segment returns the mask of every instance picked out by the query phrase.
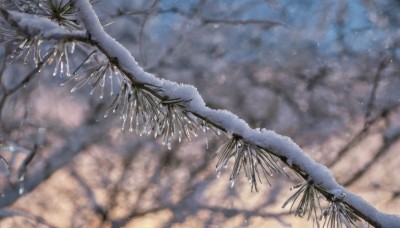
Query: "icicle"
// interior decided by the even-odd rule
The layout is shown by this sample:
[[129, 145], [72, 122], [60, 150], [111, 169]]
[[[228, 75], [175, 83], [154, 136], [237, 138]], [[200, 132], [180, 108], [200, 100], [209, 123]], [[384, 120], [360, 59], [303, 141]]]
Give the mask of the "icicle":
[[171, 150], [171, 144], [170, 140], [167, 144], [168, 151], [169, 150]]
[[75, 44], [76, 46], [75, 42], [72, 42], [71, 45], [70, 53], [73, 54], [75, 50]]
[[126, 122], [126, 117], [124, 116], [122, 117], [123, 121], [122, 125], [121, 130], [124, 131]]
[[71, 76], [70, 67], [68, 54], [67, 50], [67, 46], [65, 49], [65, 58], [66, 72], [66, 76], [69, 77]]
[[[77, 82], [75, 86], [71, 89], [71, 92], [73, 92], [80, 88], [87, 83], [92, 76], [91, 74], [90, 76], [86, 76], [88, 77], [82, 76], [86, 78], [84, 78]], [[73, 79], [77, 80], [81, 75], [78, 75], [74, 77], [66, 81], [74, 80]]]
[[107, 109], [105, 112], [104, 118], [106, 118], [112, 110], [113, 114], [114, 113], [119, 104], [120, 100], [121, 94], [117, 94], [117, 95], [114, 99], [112, 103]]
[[113, 79], [112, 74], [109, 75], [110, 83], [110, 95], [111, 97], [114, 93], [113, 83]]
[[135, 125], [136, 123], [135, 128], [137, 134], [139, 131], [139, 117], [137, 113], [136, 112], [135, 119]]
[[19, 195], [23, 195], [24, 191], [24, 186], [21, 184], [20, 188], [19, 186], [19, 192], [18, 190]]
[[11, 64], [20, 56], [23, 50], [19, 48], [18, 48], [14, 50], [11, 54], [8, 59], [8, 63]]
[[56, 75], [58, 71], [59, 66], [62, 60], [63, 53], [61, 53], [57, 61], [56, 60], [56, 65], [53, 72], [53, 76], [57, 76]]
[[28, 60], [28, 56], [30, 52], [31, 49], [28, 49], [23, 62], [25, 64], [27, 64]]
[[36, 67], [38, 67], [39, 62], [41, 59], [41, 50], [40, 46], [42, 42], [40, 39], [37, 43], [35, 51], [33, 56], [33, 60], [34, 62]]
[[129, 132], [130, 130], [132, 127], [131, 127], [133, 115], [132, 108], [132, 103], [133, 102], [129, 101], [128, 102], [126, 105], [125, 116], [129, 123]]
[[94, 71], [93, 72], [91, 75], [92, 77], [92, 74], [95, 79], [95, 81], [93, 85], [91, 85], [95, 88], [96, 88], [101, 84], [104, 77], [105, 70], [106, 70], [105, 66], [101, 66], [101, 67]]
[[104, 95], [104, 87], [101, 87], [101, 90], [99, 98], [102, 99], [103, 99]]
[[[130, 126], [129, 131], [132, 132], [133, 132], [133, 113], [131, 113], [130, 116]], [[132, 107], [132, 102], [130, 104]], [[131, 110], [133, 109], [131, 108], [130, 108]]]
[[60, 69], [60, 77], [63, 76], [64, 70], [64, 64], [65, 63], [61, 62]]
[[53, 49], [48, 50], [49, 51], [45, 54], [47, 55], [47, 53], [51, 52], [53, 50], [55, 50], [54, 51], [50, 57], [47, 62], [48, 65], [51, 65], [55, 59], [57, 54], [57, 50], [56, 50], [52, 48]]
[[53, 71], [52, 75], [55, 76], [57, 75], [58, 70], [57, 65], [56, 65]]
[[230, 183], [231, 181], [230, 187], [233, 188], [235, 183], [235, 180], [231, 180]]
[[[21, 50], [22, 49], [24, 48], [26, 43], [27, 43], [28, 39], [25, 39], [25, 40], [21, 42], [18, 46]], [[28, 47], [29, 49], [29, 46]]]
[[25, 173], [23, 173], [23, 174], [18, 177], [20, 178], [18, 178], [20, 183], [19, 184], [19, 195], [22, 195], [24, 192], [24, 183], [23, 183], [25, 179]]

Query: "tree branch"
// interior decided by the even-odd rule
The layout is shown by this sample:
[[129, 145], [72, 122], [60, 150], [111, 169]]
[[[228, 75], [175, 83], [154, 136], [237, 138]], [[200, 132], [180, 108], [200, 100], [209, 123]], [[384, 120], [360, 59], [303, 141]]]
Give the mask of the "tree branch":
[[187, 101], [182, 104], [184, 110], [194, 115], [198, 118], [206, 121], [228, 133], [236, 137], [240, 137], [243, 141], [264, 149], [274, 154], [298, 173], [302, 173], [304, 178], [309, 181], [313, 181], [317, 187], [332, 201], [340, 201], [347, 205], [354, 210], [356, 214], [368, 222], [372, 225], [380, 227], [388, 227], [394, 224], [400, 224], [400, 216], [388, 215], [380, 212], [361, 198], [350, 192], [345, 189], [336, 182], [331, 173], [327, 168], [317, 163], [305, 154], [302, 149], [289, 138], [264, 129], [251, 129], [246, 122], [240, 119], [235, 115], [225, 110], [213, 110], [207, 107], [195, 87], [187, 85], [179, 85], [173, 82], [157, 78], [153, 75], [146, 72], [142, 69], [131, 55], [129, 51], [107, 34], [102, 27], [94, 11], [88, 1], [82, 0], [72, 0], [78, 11], [79, 16], [88, 33], [96, 46], [111, 60], [130, 79], [132, 84], [152, 85], [160, 88], [160, 90], [154, 90], [148, 89], [151, 93], [160, 98], [179, 99]]
[[[215, 110], [208, 108], [195, 87], [188, 85], [178, 85], [177, 83], [162, 79], [144, 71], [138, 64], [127, 49], [106, 33], [101, 25], [97, 16], [87, 0], [71, 0], [77, 9], [78, 15], [87, 32], [75, 30], [71, 32], [63, 28], [50, 20], [36, 16], [6, 11], [0, 7], [0, 13], [18, 27], [20, 31], [29, 36], [38, 36], [43, 39], [70, 40], [80, 40], [96, 46], [120, 72], [124, 74], [131, 85], [139, 87], [156, 97], [162, 102], [167, 101], [180, 101], [179, 106], [182, 110], [219, 129], [247, 144], [255, 148], [260, 148], [276, 156], [307, 181], [312, 183], [330, 202], [342, 202], [352, 209], [358, 216], [375, 226], [382, 227], [389, 227], [400, 223], [400, 217], [395, 215], [389, 215], [380, 212], [361, 198], [350, 192], [337, 183], [330, 171], [324, 166], [315, 162], [296, 144], [289, 138], [265, 129], [252, 129], [246, 122], [227, 110]], [[224, 21], [229, 24], [236, 24], [238, 22]], [[6, 204], [0, 200], [0, 206]], [[210, 21], [207, 23], [216, 23], [216, 21]], [[38, 176], [41, 180], [45, 177]]]
[[[99, 129], [93, 130], [95, 122], [93, 119], [88, 119], [86, 125], [79, 126], [71, 133], [71, 137], [67, 139], [61, 148], [54, 152], [52, 156], [48, 159], [47, 163], [43, 168], [39, 170], [32, 176], [25, 178], [24, 185], [24, 194], [26, 194], [33, 190], [42, 183], [49, 178], [59, 169], [69, 162], [71, 161], [71, 159], [95, 142], [101, 139], [102, 136], [107, 128], [108, 124], [96, 125], [101, 127]], [[22, 196], [16, 191], [14, 186], [8, 186], [3, 192], [6, 197], [0, 197], [0, 209], [8, 206], [12, 204]]]
[[40, 17], [36, 15], [33, 15], [11, 11], [7, 11], [7, 10], [0, 6], [0, 14], [12, 25], [16, 26], [20, 32], [29, 36], [34, 36], [38, 35], [42, 38], [46, 40], [61, 40], [70, 41], [75, 40], [84, 42], [88, 41], [86, 34], [82, 31], [74, 30], [71, 31], [61, 27], [56, 23], [46, 18]]

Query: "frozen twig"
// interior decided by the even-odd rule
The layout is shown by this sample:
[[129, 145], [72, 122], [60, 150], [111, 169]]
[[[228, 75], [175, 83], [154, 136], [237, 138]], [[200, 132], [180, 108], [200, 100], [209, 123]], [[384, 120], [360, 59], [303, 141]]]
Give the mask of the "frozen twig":
[[[331, 173], [326, 167], [316, 163], [302, 151], [302, 149], [289, 138], [264, 129], [251, 129], [246, 122], [240, 119], [235, 115], [225, 110], [214, 110], [207, 107], [202, 98], [194, 87], [186, 85], [179, 85], [176, 83], [161, 79], [144, 71], [138, 64], [127, 49], [107, 34], [102, 27], [96, 15], [88, 1], [84, 0], [72, 0], [78, 11], [78, 14], [91, 39], [95, 44], [124, 74], [128, 76], [132, 83], [149, 84], [161, 88], [157, 91], [152, 91], [155, 96], [172, 99], [181, 99], [187, 101], [182, 105], [184, 109], [199, 118], [205, 120], [229, 134], [237, 136], [247, 142], [269, 151], [299, 173], [303, 174], [306, 179], [313, 180], [317, 188], [326, 193], [326, 197], [333, 197], [332, 200], [340, 201], [350, 207], [359, 216], [374, 226], [389, 227], [395, 224], [400, 224], [400, 217], [395, 215], [388, 215], [380, 212], [361, 198], [346, 190], [336, 182]], [[345, 197], [336, 198], [335, 195], [329, 194], [333, 191], [340, 191]]]
[[[361, 198], [350, 192], [337, 183], [329, 169], [317, 163], [304, 153], [302, 149], [289, 138], [265, 129], [253, 129], [244, 121], [229, 111], [208, 108], [195, 87], [188, 85], [180, 85], [174, 82], [162, 79], [144, 71], [126, 48], [105, 32], [88, 0], [71, 0], [77, 10], [78, 17], [87, 31], [74, 31], [73, 34], [77, 34], [76, 38], [95, 46], [108, 58], [110, 65], [117, 68], [124, 76], [124, 85], [130, 86], [140, 92], [139, 97], [147, 98], [143, 100], [149, 107], [153, 104], [153, 99], [157, 98], [160, 102], [158, 107], [176, 108], [182, 116], [178, 120], [181, 124], [185, 134], [191, 135], [185, 131], [192, 126], [192, 118], [197, 118], [206, 123], [225, 132], [239, 141], [240, 145], [236, 144], [233, 146], [248, 146], [253, 149], [244, 151], [256, 151], [260, 149], [277, 157], [308, 182], [313, 184], [313, 189], [321, 193], [331, 202], [342, 204], [352, 212], [372, 225], [380, 227], [391, 227], [400, 224], [400, 217], [395, 215], [388, 215], [380, 212]], [[33, 36], [38, 36], [44, 39], [53, 39], [67, 34], [67, 30], [55, 26], [59, 26], [46, 19], [41, 19], [37, 17], [29, 17], [36, 23], [32, 23], [33, 30], [20, 14], [12, 14], [12, 19], [23, 32]], [[255, 176], [254, 168], [259, 160], [254, 156], [251, 161], [244, 157], [242, 159], [249, 165], [247, 173]], [[131, 113], [135, 103], [127, 98], [126, 103], [132, 108], [125, 112], [128, 118]], [[166, 127], [162, 126], [162, 130], [166, 131], [166, 136], [170, 137], [173, 130], [170, 125]], [[157, 110], [148, 109], [138, 113], [154, 114]], [[173, 117], [165, 119], [173, 124]], [[134, 93], [130, 91], [125, 93], [128, 97]], [[236, 151], [242, 154], [242, 150], [238, 147]], [[99, 82], [103, 77], [102, 75], [97, 78]], [[163, 117], [168, 117], [167, 112]]]

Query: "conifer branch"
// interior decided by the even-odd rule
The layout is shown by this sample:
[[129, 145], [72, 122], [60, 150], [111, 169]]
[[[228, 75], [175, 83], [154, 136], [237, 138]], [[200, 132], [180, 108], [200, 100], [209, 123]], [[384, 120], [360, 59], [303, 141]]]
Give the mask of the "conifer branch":
[[[93, 92], [99, 88], [102, 99], [107, 78], [112, 83], [117, 81], [119, 90], [105, 115], [119, 110], [123, 120], [123, 127], [141, 134], [161, 135], [165, 144], [169, 145], [172, 138], [178, 136], [179, 140], [184, 136], [190, 141], [191, 136], [196, 136], [199, 129], [225, 132], [231, 138], [218, 150], [221, 155], [217, 165], [217, 173], [226, 166], [230, 158], [236, 159], [230, 179], [232, 184], [243, 169], [253, 188], [257, 190], [257, 180], [261, 182], [260, 174], [266, 177], [274, 173], [279, 173], [283, 170], [277, 160], [279, 160], [304, 179], [305, 184], [299, 186], [299, 190], [285, 202], [284, 206], [291, 202], [293, 206], [300, 195], [302, 196], [294, 215], [302, 217], [308, 213], [308, 217], [317, 218], [317, 209], [320, 210], [319, 197], [322, 196], [330, 204], [322, 215], [329, 225], [335, 227], [338, 222], [351, 226], [359, 217], [374, 226], [385, 227], [395, 224], [400, 224], [400, 216], [388, 215], [380, 212], [359, 197], [340, 186], [326, 167], [316, 163], [296, 144], [289, 138], [264, 129], [251, 129], [247, 123], [227, 110], [215, 110], [208, 108], [194, 86], [176, 84], [177, 83], [162, 79], [146, 72], [137, 63], [128, 50], [105, 32], [98, 18], [87, 0], [72, 0], [65, 4], [60, 4], [61, 9], [54, 9], [55, 5], [50, 5], [50, 10], [41, 9], [49, 14], [43, 17], [10, 11], [0, 8], [6, 26], [1, 26], [0, 32], [6, 42], [17, 41], [17, 47], [13, 59], [24, 56], [25, 60], [32, 52], [36, 63], [42, 62], [42, 41], [57, 40], [57, 46], [46, 64], [55, 63], [54, 74], [64, 74], [68, 77], [73, 75], [70, 80], [75, 82], [72, 92], [87, 84], [91, 84]], [[80, 72], [70, 73], [68, 55], [74, 52], [70, 50], [77, 40], [98, 49], [99, 53], [85, 59], [79, 68]], [[4, 35], [7, 30], [13, 31], [17, 38]], [[104, 57], [104, 61], [96, 61], [98, 57]], [[60, 17], [53, 17], [56, 12]], [[115, 93], [110, 90], [110, 97]]]
[[337, 184], [329, 170], [320, 164], [317, 164], [310, 158], [292, 141], [288, 138], [266, 130], [252, 129], [242, 120], [233, 114], [227, 111], [213, 110], [205, 106], [204, 102], [194, 87], [178, 84], [158, 78], [146, 72], [142, 69], [131, 55], [129, 51], [107, 34], [102, 27], [95, 13], [87, 0], [72, 0], [73, 4], [77, 7], [77, 12], [84, 26], [94, 43], [108, 58], [114, 62], [121, 72], [123, 72], [130, 80], [132, 85], [139, 84], [145, 85], [149, 84], [161, 88], [156, 91], [150, 89], [150, 87], [145, 87], [150, 93], [159, 98], [161, 97], [168, 100], [180, 99], [189, 101], [180, 103], [183, 110], [188, 113], [191, 113], [198, 118], [207, 122], [231, 135], [239, 136], [244, 142], [258, 147], [270, 152], [273, 155], [278, 157], [292, 169], [314, 183], [315, 187], [321, 192], [328, 201], [342, 203], [352, 210], [358, 216], [375, 226], [388, 226], [388, 224], [400, 224], [400, 217], [381, 213], [362, 199]]

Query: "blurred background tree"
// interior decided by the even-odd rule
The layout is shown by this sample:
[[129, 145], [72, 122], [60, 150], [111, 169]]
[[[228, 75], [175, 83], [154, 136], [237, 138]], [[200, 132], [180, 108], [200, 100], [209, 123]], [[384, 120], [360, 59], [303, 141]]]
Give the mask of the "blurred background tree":
[[[396, 170], [400, 164], [399, 149], [400, 125], [399, 28], [400, 4], [396, 1], [283, 1], [278, 0], [218, 1], [196, 0], [179, 1], [169, 0], [119, 0], [115, 1], [94, 1], [94, 6], [107, 32], [127, 48], [145, 70], [166, 79], [196, 86], [208, 105], [213, 108], [230, 110], [245, 120], [253, 127], [264, 127], [290, 137], [318, 162], [327, 165], [341, 184], [356, 192], [383, 212], [399, 214], [400, 182]], [[170, 227], [258, 227], [262, 226], [287, 227], [312, 226], [312, 222], [289, 215], [289, 208], [281, 209], [282, 204], [291, 194], [289, 188], [299, 183], [281, 178], [270, 178], [272, 186], [260, 185], [258, 193], [252, 191], [243, 176], [232, 189], [228, 182], [230, 171], [223, 172], [219, 179], [215, 173], [215, 152], [222, 142], [210, 134], [207, 139], [201, 134], [190, 143], [173, 141], [171, 151], [158, 140], [121, 130], [121, 120], [118, 115], [103, 116], [112, 99], [107, 96], [99, 98], [101, 91], [95, 90], [93, 96], [87, 96], [91, 89], [85, 86], [71, 95], [71, 85], [58, 75], [62, 68], [55, 60], [51, 65], [18, 58], [14, 46], [7, 42], [15, 37], [2, 20], [1, 34], [5, 45], [1, 47], [0, 121], [1, 159], [0, 170], [1, 206], [0, 215], [2, 227]], [[1, 0], [1, 7], [31, 13], [38, 7], [44, 15], [61, 23], [60, 19], [51, 16], [55, 7], [69, 5], [68, 1], [15, 1]], [[70, 72], [78, 68], [83, 60], [75, 55], [86, 56], [91, 52], [76, 44], [74, 55], [69, 55]], [[64, 8], [61, 14], [70, 20], [70, 9]], [[69, 23], [63, 26], [78, 26]]]

